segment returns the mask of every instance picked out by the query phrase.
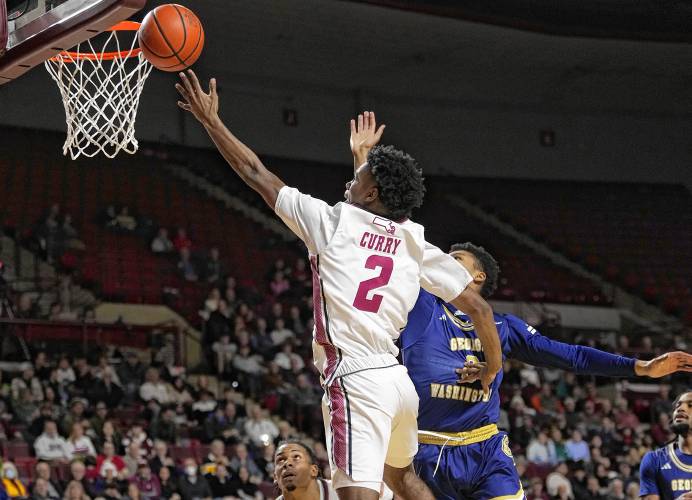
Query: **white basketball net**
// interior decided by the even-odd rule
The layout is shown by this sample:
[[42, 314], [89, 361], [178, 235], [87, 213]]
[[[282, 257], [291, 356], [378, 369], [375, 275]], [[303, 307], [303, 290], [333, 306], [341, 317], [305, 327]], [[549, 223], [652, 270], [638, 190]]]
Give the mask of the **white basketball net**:
[[[64, 52], [45, 62], [45, 67], [58, 85], [63, 100], [67, 126], [67, 137], [63, 147], [63, 154], [75, 159], [81, 155], [92, 157], [101, 152], [111, 159], [121, 150], [133, 155], [138, 149], [134, 126], [140, 97], [145, 81], [153, 67], [136, 48], [136, 31], [110, 31], [108, 37], [101, 50], [96, 50], [90, 39], [77, 46], [75, 52]], [[118, 36], [131, 35], [133, 39], [128, 49], [122, 52]], [[103, 56], [110, 50], [121, 54], [111, 59]]]

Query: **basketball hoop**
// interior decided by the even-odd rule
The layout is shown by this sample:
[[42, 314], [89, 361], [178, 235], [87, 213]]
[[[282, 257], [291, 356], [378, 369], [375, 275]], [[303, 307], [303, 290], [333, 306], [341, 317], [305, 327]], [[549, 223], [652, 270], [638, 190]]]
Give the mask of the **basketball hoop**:
[[[139, 22], [124, 21], [109, 29], [105, 41], [99, 49], [95, 49], [91, 39], [79, 44], [74, 51], [64, 51], [44, 62], [46, 68], [58, 86], [63, 100], [67, 126], [67, 137], [63, 147], [63, 154], [75, 159], [81, 155], [92, 157], [101, 152], [111, 159], [121, 150], [133, 155], [138, 149], [134, 126], [140, 96], [145, 82], [153, 66], [145, 59], [136, 45]], [[128, 50], [121, 49], [123, 32], [134, 33]], [[88, 44], [88, 51], [80, 50]]]

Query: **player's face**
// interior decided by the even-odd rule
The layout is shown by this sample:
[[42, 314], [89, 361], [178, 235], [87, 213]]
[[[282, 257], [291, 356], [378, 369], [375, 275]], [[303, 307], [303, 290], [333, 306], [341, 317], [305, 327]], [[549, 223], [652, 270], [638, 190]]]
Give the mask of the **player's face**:
[[274, 475], [275, 480], [282, 491], [293, 491], [298, 488], [304, 488], [308, 486], [310, 482], [317, 478], [318, 474], [318, 470], [317, 465], [311, 464], [309, 456], [305, 449], [301, 446], [296, 444], [287, 444], [280, 447], [276, 452], [274, 462], [275, 466]]
[[358, 168], [354, 174], [354, 178], [346, 184], [346, 189], [344, 196], [348, 203], [354, 204], [362, 206], [366, 206], [374, 200], [376, 195], [376, 184], [373, 176], [370, 171], [369, 165], [366, 163]]
[[673, 423], [672, 427], [674, 432], [677, 434], [687, 434], [692, 427], [692, 392], [686, 392], [676, 402], [673, 411]]

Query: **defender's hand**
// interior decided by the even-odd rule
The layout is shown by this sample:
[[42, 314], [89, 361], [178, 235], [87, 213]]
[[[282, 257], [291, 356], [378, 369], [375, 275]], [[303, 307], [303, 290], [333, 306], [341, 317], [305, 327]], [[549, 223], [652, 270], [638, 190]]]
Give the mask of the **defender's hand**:
[[635, 364], [635, 373], [639, 376], [646, 376], [654, 378], [658, 378], [666, 376], [676, 372], [692, 372], [692, 355], [678, 350], [677, 352], [667, 353], [657, 357], [649, 361], [645, 361], [637, 360]]
[[177, 101], [179, 107], [192, 113], [205, 127], [214, 123], [218, 118], [218, 97], [216, 87], [216, 80], [212, 78], [209, 84], [209, 94], [203, 91], [196, 75], [192, 70], [188, 70], [187, 75], [183, 72], [179, 73], [182, 84], [178, 83], [175, 86], [182, 97], [184, 101]]
[[366, 111], [362, 114], [359, 114], [357, 120], [352, 119], [350, 123], [351, 132], [350, 139], [350, 146], [353, 154], [361, 164], [366, 161], [368, 152], [379, 143], [386, 125], [382, 125], [378, 128], [376, 122], [375, 113]]
[[482, 372], [483, 368], [487, 367], [487, 363], [483, 362], [470, 362], [466, 361], [464, 367], [455, 370], [458, 376], [457, 384], [466, 384], [473, 383], [479, 380]]

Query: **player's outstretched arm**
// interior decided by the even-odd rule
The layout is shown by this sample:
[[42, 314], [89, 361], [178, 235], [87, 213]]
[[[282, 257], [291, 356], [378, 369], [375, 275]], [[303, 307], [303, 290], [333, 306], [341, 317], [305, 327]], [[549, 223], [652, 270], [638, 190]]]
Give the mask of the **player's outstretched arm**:
[[260, 194], [268, 205], [274, 210], [277, 196], [284, 183], [264, 166], [256, 154], [235, 137], [226, 127], [218, 115], [218, 96], [216, 88], [216, 80], [212, 78], [209, 85], [209, 92], [205, 94], [196, 75], [192, 70], [188, 70], [186, 75], [183, 71], [179, 74], [182, 83], [177, 83], [176, 88], [181, 95], [183, 100], [178, 102], [178, 106], [191, 113], [204, 127], [219, 151], [233, 169], [247, 185]]
[[367, 157], [370, 150], [379, 143], [385, 128], [384, 124], [377, 127], [375, 113], [370, 110], [358, 115], [357, 119], [350, 120], [350, 138], [349, 142], [354, 159], [354, 171], [367, 161]]
[[483, 347], [486, 361], [479, 375], [484, 392], [488, 393], [490, 385], [502, 366], [502, 354], [501, 345], [491, 306], [473, 289], [468, 287], [450, 304], [469, 315], [474, 324], [475, 329]]
[[651, 360], [647, 361], [637, 360], [635, 363], [634, 369], [637, 376], [645, 376], [653, 378], [657, 378], [664, 377], [676, 372], [692, 372], [692, 355], [681, 351], [666, 353]]

